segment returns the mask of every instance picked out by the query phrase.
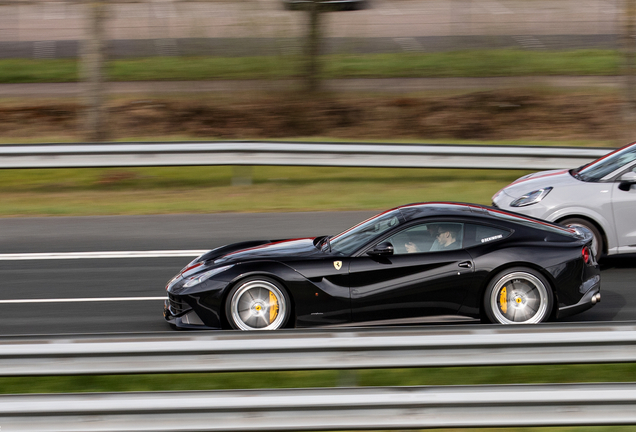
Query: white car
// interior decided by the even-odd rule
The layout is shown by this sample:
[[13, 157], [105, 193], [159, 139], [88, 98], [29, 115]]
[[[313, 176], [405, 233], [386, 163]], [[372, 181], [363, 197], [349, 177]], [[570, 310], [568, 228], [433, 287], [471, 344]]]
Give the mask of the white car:
[[495, 207], [570, 226], [583, 226], [591, 230], [594, 235], [593, 249], [597, 258], [604, 254], [610, 255], [636, 252], [636, 186], [636, 143], [632, 143], [577, 169], [544, 171], [524, 176], [499, 191], [492, 199]]

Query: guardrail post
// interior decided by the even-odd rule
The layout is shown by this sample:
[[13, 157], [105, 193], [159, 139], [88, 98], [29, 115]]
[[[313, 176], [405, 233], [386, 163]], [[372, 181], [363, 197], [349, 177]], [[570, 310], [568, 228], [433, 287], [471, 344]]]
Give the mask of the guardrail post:
[[84, 110], [82, 118], [82, 130], [88, 141], [102, 141], [106, 139], [106, 111], [104, 105], [104, 63], [106, 44], [105, 26], [106, 14], [106, 4], [101, 0], [93, 0], [88, 2], [86, 6], [88, 22], [86, 33], [86, 38], [83, 42], [80, 67], [80, 72], [82, 83], [82, 94]]

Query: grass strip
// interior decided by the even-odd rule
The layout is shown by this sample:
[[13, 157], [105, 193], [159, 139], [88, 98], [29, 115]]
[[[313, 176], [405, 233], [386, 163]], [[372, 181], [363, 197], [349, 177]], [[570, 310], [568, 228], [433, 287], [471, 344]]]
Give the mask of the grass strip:
[[[489, 204], [494, 193], [528, 171], [506, 170], [480, 170], [294, 167], [260, 166], [256, 167], [175, 167], [108, 169], [58, 169], [0, 170], [0, 216], [68, 216], [188, 213], [304, 211], [383, 209], [413, 202], [434, 201], [456, 201]], [[251, 180], [252, 184], [233, 186], [232, 181]]]
[[[335, 78], [458, 77], [544, 76], [549, 75], [616, 75], [620, 73], [622, 56], [617, 50], [530, 51], [515, 49], [478, 50], [432, 53], [405, 53], [350, 55], [343, 54], [322, 56], [322, 77], [326, 79]], [[181, 80], [250, 79], [287, 79], [297, 77], [302, 70], [303, 58], [296, 56], [261, 56], [257, 57], [158, 57], [112, 60], [107, 63], [107, 73], [109, 81]], [[79, 78], [77, 59], [38, 60], [30, 59], [2, 59], [0, 63], [0, 83], [76, 82]]]
[[352, 380], [359, 386], [475, 385], [492, 384], [522, 384], [600, 382], [636, 382], [636, 363], [620, 364], [560, 365], [467, 367], [388, 369], [375, 369], [351, 371], [305, 371], [226, 373], [163, 374], [95, 376], [25, 377], [10, 377], [0, 378], [0, 394], [36, 393], [101, 392], [203, 390], [335, 387], [342, 385], [353, 385]]

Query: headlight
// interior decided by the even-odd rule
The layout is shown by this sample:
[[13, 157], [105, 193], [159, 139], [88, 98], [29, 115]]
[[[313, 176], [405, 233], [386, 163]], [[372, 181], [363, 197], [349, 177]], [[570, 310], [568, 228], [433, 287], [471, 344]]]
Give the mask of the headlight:
[[234, 264], [214, 269], [197, 275], [191, 277], [187, 279], [183, 286], [184, 288], [194, 286], [201, 283], [215, 275], [225, 271], [234, 266]]
[[548, 187], [533, 191], [522, 196], [510, 203], [511, 207], [522, 207], [532, 205], [537, 203], [544, 199], [553, 188], [552, 187]]

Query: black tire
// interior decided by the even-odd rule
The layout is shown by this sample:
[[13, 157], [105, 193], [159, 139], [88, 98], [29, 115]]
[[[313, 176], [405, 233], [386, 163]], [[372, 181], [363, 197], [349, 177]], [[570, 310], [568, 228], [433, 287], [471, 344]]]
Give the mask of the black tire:
[[275, 330], [284, 327], [289, 319], [291, 311], [291, 305], [289, 297], [284, 287], [275, 280], [265, 277], [254, 277], [240, 281], [230, 290], [225, 303], [225, 312], [227, 320], [231, 327], [237, 330]]
[[577, 218], [568, 218], [561, 221], [560, 220], [560, 224], [567, 226], [580, 226], [584, 227], [588, 229], [593, 233], [594, 239], [592, 244], [592, 248], [596, 261], [600, 259], [603, 254], [604, 250], [604, 241], [603, 237], [601, 233], [595, 224], [585, 219]]
[[484, 296], [484, 312], [490, 322], [501, 324], [535, 324], [545, 321], [550, 317], [554, 301], [552, 288], [548, 281], [536, 270], [525, 267], [515, 267], [504, 270], [493, 277], [489, 283]]

